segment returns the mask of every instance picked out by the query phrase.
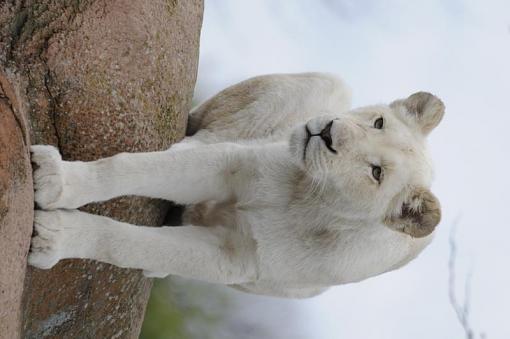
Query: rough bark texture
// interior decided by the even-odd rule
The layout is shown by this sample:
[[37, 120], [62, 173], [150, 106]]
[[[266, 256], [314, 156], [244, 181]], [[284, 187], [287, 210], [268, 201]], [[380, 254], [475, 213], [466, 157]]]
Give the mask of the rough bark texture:
[[[58, 146], [65, 160], [92, 160], [124, 151], [148, 151], [165, 149], [183, 136], [195, 81], [198, 57], [198, 43], [203, 9], [202, 0], [162, 0], [148, 1], [136, 0], [84, 1], [14, 0], [0, 3], [0, 176], [0, 252], [2, 259], [0, 270], [0, 338], [136, 338], [139, 332], [151, 284], [139, 271], [127, 270], [91, 261], [65, 260], [49, 271], [28, 268], [25, 276], [26, 257], [32, 225], [33, 207], [31, 174], [27, 144], [52, 144]], [[160, 225], [168, 207], [165, 202], [140, 198], [126, 197], [102, 204], [90, 204], [85, 210], [137, 224]]]
[[33, 216], [33, 194], [29, 154], [26, 146], [29, 142], [26, 136], [26, 122], [23, 117], [14, 89], [7, 81], [5, 76], [0, 71], [0, 259], [0, 338], [13, 338], [20, 331], [21, 315], [21, 303], [23, 287], [23, 279], [26, 269], [26, 255], [29, 248]]

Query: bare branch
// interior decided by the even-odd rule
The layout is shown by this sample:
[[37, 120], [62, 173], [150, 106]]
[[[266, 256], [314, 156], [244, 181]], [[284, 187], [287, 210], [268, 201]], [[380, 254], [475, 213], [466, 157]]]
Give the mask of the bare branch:
[[[459, 217], [454, 222], [450, 233], [449, 240], [450, 253], [448, 265], [449, 277], [449, 297], [450, 303], [456, 314], [458, 320], [464, 331], [466, 339], [475, 339], [476, 335], [470, 323], [471, 297], [472, 266], [469, 269], [465, 281], [464, 297], [462, 303], [457, 299], [456, 286], [456, 275], [457, 253], [456, 233]], [[478, 336], [482, 339], [486, 339], [486, 334], [482, 333]]]

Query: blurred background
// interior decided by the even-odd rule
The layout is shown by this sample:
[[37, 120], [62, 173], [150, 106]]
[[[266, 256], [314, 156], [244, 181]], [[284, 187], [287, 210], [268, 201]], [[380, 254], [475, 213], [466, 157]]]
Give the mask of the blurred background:
[[436, 177], [433, 190], [442, 202], [443, 216], [434, 241], [418, 258], [404, 268], [355, 284], [334, 287], [318, 297], [304, 300], [289, 300], [247, 295], [224, 287], [172, 278], [156, 281], [146, 316], [141, 337], [145, 339], [172, 338], [304, 338], [325, 339], [348, 338], [465, 338], [510, 338], [509, 318], [510, 314], [510, 224], [508, 220], [510, 181], [510, 104], [510, 2], [503, 0], [435, 0], [423, 1], [385, 0], [259, 1], [206, 0], [201, 40], [201, 55], [195, 101], [200, 102], [227, 86], [249, 77], [265, 73], [324, 71], [339, 74], [353, 87], [353, 106], [390, 102], [421, 90], [429, 91], [439, 96], [446, 104], [445, 118], [428, 139], [435, 163]]

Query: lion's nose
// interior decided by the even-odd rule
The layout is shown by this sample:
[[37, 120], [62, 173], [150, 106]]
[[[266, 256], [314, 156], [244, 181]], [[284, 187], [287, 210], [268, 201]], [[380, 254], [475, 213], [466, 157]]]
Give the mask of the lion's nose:
[[333, 124], [333, 120], [331, 121], [330, 121], [320, 133], [320, 136], [325, 143], [326, 146], [331, 152], [336, 153], [338, 152], [332, 147], [332, 145], [331, 128]]

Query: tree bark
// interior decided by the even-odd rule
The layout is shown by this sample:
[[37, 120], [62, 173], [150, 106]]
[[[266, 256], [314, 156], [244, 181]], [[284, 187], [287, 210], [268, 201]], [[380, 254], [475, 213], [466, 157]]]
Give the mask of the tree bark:
[[[139, 271], [123, 269], [92, 261], [65, 260], [49, 271], [25, 268], [33, 219], [33, 194], [28, 144], [52, 144], [58, 147], [66, 160], [93, 160], [120, 152], [164, 150], [183, 137], [197, 71], [199, 37], [203, 7], [202, 0], [94, 0], [86, 1], [13, 0], [0, 2], [0, 251], [2, 261], [0, 268], [0, 338], [138, 338], [151, 284]], [[137, 224], [161, 225], [168, 207], [166, 202], [142, 198], [124, 197], [106, 203], [88, 205], [85, 210]]]

